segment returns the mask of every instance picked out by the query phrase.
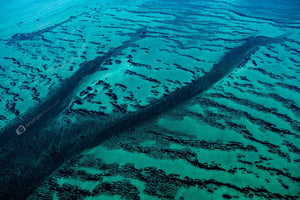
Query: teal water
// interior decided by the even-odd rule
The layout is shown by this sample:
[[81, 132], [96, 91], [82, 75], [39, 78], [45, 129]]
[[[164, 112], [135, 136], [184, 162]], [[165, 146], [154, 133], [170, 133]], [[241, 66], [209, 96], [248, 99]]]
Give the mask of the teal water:
[[48, 1], [1, 1], [0, 8], [0, 176], [0, 199], [298, 199], [300, 194], [300, 158], [299, 154], [300, 110], [299, 63], [300, 31], [300, 5], [298, 1], [256, 1], [228, 0], [208, 1], [150, 0], [86, 1], [82, 0]]

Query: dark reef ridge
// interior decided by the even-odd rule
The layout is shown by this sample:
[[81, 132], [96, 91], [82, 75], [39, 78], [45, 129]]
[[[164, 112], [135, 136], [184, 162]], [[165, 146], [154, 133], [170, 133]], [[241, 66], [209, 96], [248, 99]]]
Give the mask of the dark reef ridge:
[[[153, 100], [152, 104], [145, 107], [141, 107], [138, 111], [129, 113], [105, 127], [100, 126], [92, 120], [69, 128], [67, 133], [66, 145], [58, 151], [55, 147], [55, 143], [48, 147], [48, 142], [52, 137], [56, 136], [57, 129], [51, 129], [51, 120], [64, 110], [74, 96], [74, 88], [79, 85], [83, 77], [92, 74], [110, 62], [110, 58], [120, 53], [124, 49], [147, 36], [147, 28], [137, 29], [131, 36], [130, 34], [131, 39], [123, 43], [121, 46], [111, 50], [109, 52], [90, 61], [84, 62], [80, 65], [80, 69], [73, 74], [70, 78], [65, 80], [61, 88], [54, 92], [50, 98], [43, 104], [28, 114], [28, 116], [18, 122], [16, 125], [30, 123], [31, 118], [37, 115], [54, 104], [52, 102], [58, 102], [49, 113], [42, 117], [41, 121], [32, 125], [23, 135], [18, 136], [15, 132], [16, 126], [14, 126], [0, 134], [1, 155], [0, 164], [2, 168], [0, 175], [2, 178], [0, 184], [1, 199], [23, 199], [29, 194], [49, 175], [68, 159], [86, 149], [94, 147], [102, 141], [123, 130], [137, 125], [156, 116], [185, 101], [193, 97], [206, 91], [237, 67], [242, 67], [245, 63], [257, 49], [260, 46], [268, 45], [275, 42], [281, 42], [285, 36], [280, 36], [276, 38], [258, 37], [252, 37], [245, 39], [242, 45], [231, 49], [211, 71], [176, 90], [158, 100]], [[135, 199], [136, 188], [128, 183], [124, 182], [119, 182], [114, 184], [107, 183], [103, 183], [96, 187], [91, 195], [97, 195], [102, 188], [120, 188], [120, 185], [126, 185], [127, 189], [133, 192], [130, 198]], [[184, 180], [171, 176], [164, 179], [171, 182], [175, 181], [179, 185], [192, 185], [203, 187], [207, 184], [224, 184], [211, 180], [206, 182], [202, 182], [198, 180]], [[185, 152], [174, 152], [174, 155], [182, 157], [194, 165], [202, 168], [216, 170], [224, 170], [217, 166], [208, 166], [200, 163], [196, 160], [191, 159], [193, 154], [190, 155]], [[74, 190], [83, 195], [87, 195], [88, 191], [80, 191], [72, 186], [64, 185], [64, 190]], [[155, 169], [145, 169], [148, 174], [154, 174], [149, 177], [160, 177], [160, 173]], [[23, 35], [15, 35], [12, 39], [30, 39], [34, 37], [29, 34]], [[153, 83], [160, 84], [158, 80], [152, 79], [136, 73], [134, 74]], [[124, 113], [125, 109], [115, 104], [114, 107]], [[249, 190], [246, 188], [235, 188], [230, 185], [228, 186], [240, 191]], [[153, 189], [149, 186], [145, 191], [151, 195]], [[109, 93], [110, 98], [116, 99], [117, 97]], [[47, 155], [43, 154], [46, 148], [49, 151]], [[50, 126], [46, 131], [44, 128], [45, 124]], [[176, 67], [186, 71], [186, 69], [180, 66]], [[84, 112], [91, 114], [89, 111], [81, 110]], [[134, 65], [140, 66], [136, 63], [130, 62]], [[126, 73], [133, 73], [127, 69]], [[98, 84], [104, 84], [104, 82], [99, 81]], [[102, 113], [93, 113], [97, 116]], [[229, 198], [229, 195], [225, 195], [224, 198]], [[35, 165], [37, 159], [39, 164]], [[147, 65], [142, 67], [150, 68]], [[293, 88], [295, 91], [299, 88]], [[11, 108], [15, 106], [12, 103]], [[282, 87], [290, 87], [286, 85]], [[44, 130], [42, 134], [40, 130]]]

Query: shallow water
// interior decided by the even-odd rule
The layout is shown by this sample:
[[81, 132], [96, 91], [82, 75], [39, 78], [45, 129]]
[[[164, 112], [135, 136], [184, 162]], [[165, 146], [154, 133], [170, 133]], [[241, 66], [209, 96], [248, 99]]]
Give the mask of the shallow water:
[[300, 53], [300, 4], [296, 1], [258, 1], [226, 0], [206, 1], [152, 0], [86, 1], [82, 0], [48, 1], [24, 1], [1, 1], [0, 8], [0, 167], [0, 199], [235, 199], [298, 199], [300, 194], [300, 149], [300, 86]]

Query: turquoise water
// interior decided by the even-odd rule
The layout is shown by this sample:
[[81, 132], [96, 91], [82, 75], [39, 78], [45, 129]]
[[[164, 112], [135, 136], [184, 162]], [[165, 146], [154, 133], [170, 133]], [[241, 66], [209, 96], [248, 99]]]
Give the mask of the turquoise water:
[[211, 199], [300, 199], [300, 179], [300, 70], [300, 5], [298, 1], [217, 0], [213, 1], [146, 0], [90, 1], [78, 0], [50, 1], [42, 0], [0, 1], [0, 199]]

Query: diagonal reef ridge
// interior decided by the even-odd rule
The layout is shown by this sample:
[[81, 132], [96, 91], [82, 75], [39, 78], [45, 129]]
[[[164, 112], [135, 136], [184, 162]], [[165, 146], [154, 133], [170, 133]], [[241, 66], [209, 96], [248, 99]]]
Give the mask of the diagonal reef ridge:
[[[0, 141], [1, 149], [0, 164], [2, 167], [0, 174], [2, 178], [0, 184], [0, 199], [25, 199], [42, 181], [62, 164], [77, 154], [87, 149], [94, 147], [112, 135], [117, 134], [123, 130], [133, 127], [150, 119], [193, 97], [206, 91], [237, 67], [243, 65], [250, 57], [252, 53], [256, 51], [258, 47], [283, 40], [285, 36], [280, 36], [276, 38], [261, 37], [248, 37], [243, 44], [230, 50], [212, 70], [203, 76], [194, 80], [188, 84], [160, 99], [150, 105], [135, 112], [130, 113], [105, 127], [99, 127], [95, 119], [82, 119], [79, 124], [73, 126], [68, 129], [62, 139], [66, 140], [64, 146], [58, 150], [54, 148], [57, 144], [49, 145], [49, 141], [57, 135], [58, 130], [54, 128], [51, 129], [51, 121], [56, 118], [58, 114], [62, 112], [70, 102], [76, 91], [76, 87], [80, 85], [81, 81], [84, 77], [94, 73], [108, 59], [116, 55], [136, 41], [146, 37], [147, 32], [146, 28], [142, 28], [130, 35], [130, 40], [124, 42], [121, 46], [111, 50], [103, 56], [98, 57], [93, 60], [82, 63], [79, 70], [66, 80], [63, 86], [50, 96], [48, 100], [43, 104], [34, 109], [30, 114], [31, 117], [38, 115], [46, 109], [51, 107], [51, 111], [48, 112], [39, 119], [39, 123], [32, 123], [22, 135], [18, 136], [15, 131], [18, 125], [30, 123], [32, 118], [27, 117], [23, 119], [17, 124], [11, 127], [4, 132], [0, 134]], [[49, 129], [45, 130], [46, 125]]]

